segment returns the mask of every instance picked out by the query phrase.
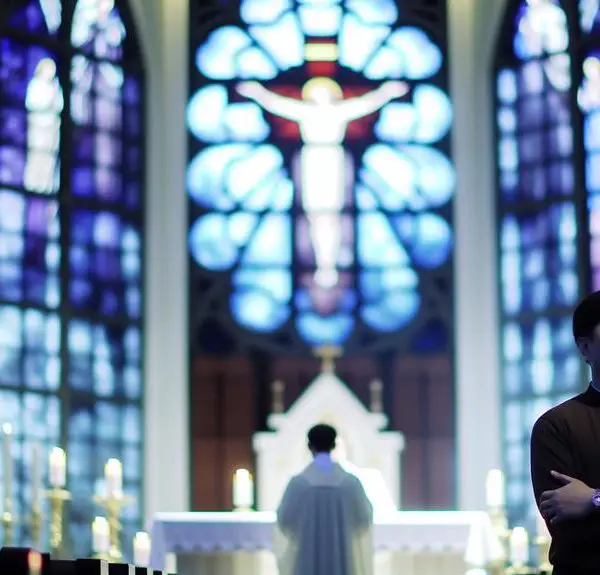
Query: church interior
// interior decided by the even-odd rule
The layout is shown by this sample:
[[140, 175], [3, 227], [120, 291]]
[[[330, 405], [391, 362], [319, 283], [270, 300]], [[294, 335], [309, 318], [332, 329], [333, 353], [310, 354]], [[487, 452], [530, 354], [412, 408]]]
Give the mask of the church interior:
[[314, 423], [327, 422], [339, 431], [336, 459], [360, 479], [376, 511], [376, 573], [540, 573], [547, 569], [548, 538], [529, 487], [529, 436], [539, 414], [584, 389], [590, 376], [573, 343], [570, 317], [577, 300], [600, 287], [598, 182], [594, 170], [600, 149], [600, 1], [592, 0], [4, 0], [0, 5], [0, 542], [5, 547], [34, 548], [61, 558], [94, 557], [186, 574], [277, 573], [269, 550], [273, 516], [288, 480], [307, 464], [306, 432]]

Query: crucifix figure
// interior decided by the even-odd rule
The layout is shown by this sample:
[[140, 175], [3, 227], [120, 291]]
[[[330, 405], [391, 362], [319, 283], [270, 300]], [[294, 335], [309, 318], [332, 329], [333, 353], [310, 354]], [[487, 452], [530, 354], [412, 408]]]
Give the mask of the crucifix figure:
[[303, 87], [301, 99], [286, 97], [275, 93], [256, 82], [243, 82], [236, 87], [239, 94], [253, 100], [270, 113], [298, 123], [303, 144], [299, 154], [299, 168], [294, 178], [300, 191], [301, 205], [308, 222], [310, 240], [316, 264], [314, 283], [320, 288], [331, 289], [338, 284], [337, 268], [343, 248], [342, 210], [344, 206], [345, 193], [349, 186], [348, 177], [352, 167], [343, 146], [348, 124], [352, 121], [372, 114], [394, 99], [404, 96], [408, 91], [408, 85], [402, 82], [386, 82], [376, 89], [362, 96], [344, 99], [341, 87], [330, 78], [318, 77], [310, 80]]

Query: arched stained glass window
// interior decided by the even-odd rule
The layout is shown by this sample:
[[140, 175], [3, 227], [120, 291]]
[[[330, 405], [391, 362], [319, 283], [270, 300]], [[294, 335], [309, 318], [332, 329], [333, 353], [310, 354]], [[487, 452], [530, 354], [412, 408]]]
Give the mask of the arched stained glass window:
[[579, 224], [584, 193], [580, 184], [578, 159], [581, 148], [578, 111], [574, 106], [576, 72], [579, 62], [574, 56], [573, 38], [578, 38], [576, 6], [571, 2], [523, 0], [512, 3], [507, 13], [506, 35], [502, 38], [497, 55], [496, 95], [499, 243], [499, 270], [501, 287], [503, 443], [509, 513], [511, 522], [535, 527], [537, 511], [531, 493], [529, 465], [529, 440], [533, 423], [544, 410], [581, 391], [584, 372], [572, 337], [571, 318], [573, 308], [586, 289], [586, 256], [581, 249]]
[[593, 290], [600, 290], [600, 136], [600, 5], [599, 1], [580, 0], [580, 11], [582, 31], [582, 51], [583, 55], [582, 72], [582, 80], [578, 93], [578, 101], [579, 107], [584, 117], [584, 131], [583, 138], [586, 157], [585, 162], [585, 185], [587, 192], [587, 199], [590, 241], [591, 284]]
[[[314, 2], [242, 0], [238, 20], [213, 29], [196, 51], [187, 119], [191, 140], [187, 187], [191, 201], [190, 254], [217, 291], [217, 299], [225, 293], [217, 276], [227, 284], [229, 317], [246, 331], [273, 336], [272, 342], [300, 341], [311, 346], [369, 340], [368, 334], [393, 334], [436, 312], [429, 302], [441, 285], [448, 286], [453, 242], [450, 214], [456, 176], [449, 155], [449, 134], [453, 115], [445, 84], [444, 58], [435, 38], [403, 16], [394, 0], [345, 1], [333, 0]], [[210, 314], [203, 296], [202, 315]]]
[[32, 502], [32, 475], [34, 452], [40, 453], [44, 479], [47, 473], [46, 450], [60, 444], [68, 451], [68, 488], [73, 492], [68, 535], [75, 556], [90, 554], [89, 525], [97, 511], [93, 503], [107, 458], [116, 457], [124, 462], [124, 490], [136, 498], [136, 503], [125, 510], [124, 537], [129, 540], [141, 524], [142, 422], [142, 343], [143, 117], [141, 57], [126, 2], [115, 0], [29, 0], [3, 3], [0, 12], [0, 422], [13, 426], [13, 440], [15, 512], [21, 520], [17, 533], [17, 544], [31, 541], [26, 521]]

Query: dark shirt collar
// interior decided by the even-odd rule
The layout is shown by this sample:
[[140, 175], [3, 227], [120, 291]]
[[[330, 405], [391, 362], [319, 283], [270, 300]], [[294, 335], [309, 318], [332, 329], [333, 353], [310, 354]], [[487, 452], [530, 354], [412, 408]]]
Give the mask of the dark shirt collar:
[[591, 383], [587, 389], [581, 396], [581, 400], [588, 405], [596, 406], [600, 406], [600, 393]]

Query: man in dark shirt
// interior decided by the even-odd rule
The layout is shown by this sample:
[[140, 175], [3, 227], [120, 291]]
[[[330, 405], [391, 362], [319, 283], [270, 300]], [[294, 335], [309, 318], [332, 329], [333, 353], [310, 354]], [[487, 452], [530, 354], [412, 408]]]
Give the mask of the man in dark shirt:
[[538, 419], [533, 428], [531, 440], [531, 473], [535, 499], [552, 535], [550, 560], [554, 567], [553, 575], [600, 575], [600, 292], [595, 292], [584, 299], [577, 307], [573, 316], [573, 334], [581, 356], [592, 367], [592, 381], [587, 391], [549, 410]]

